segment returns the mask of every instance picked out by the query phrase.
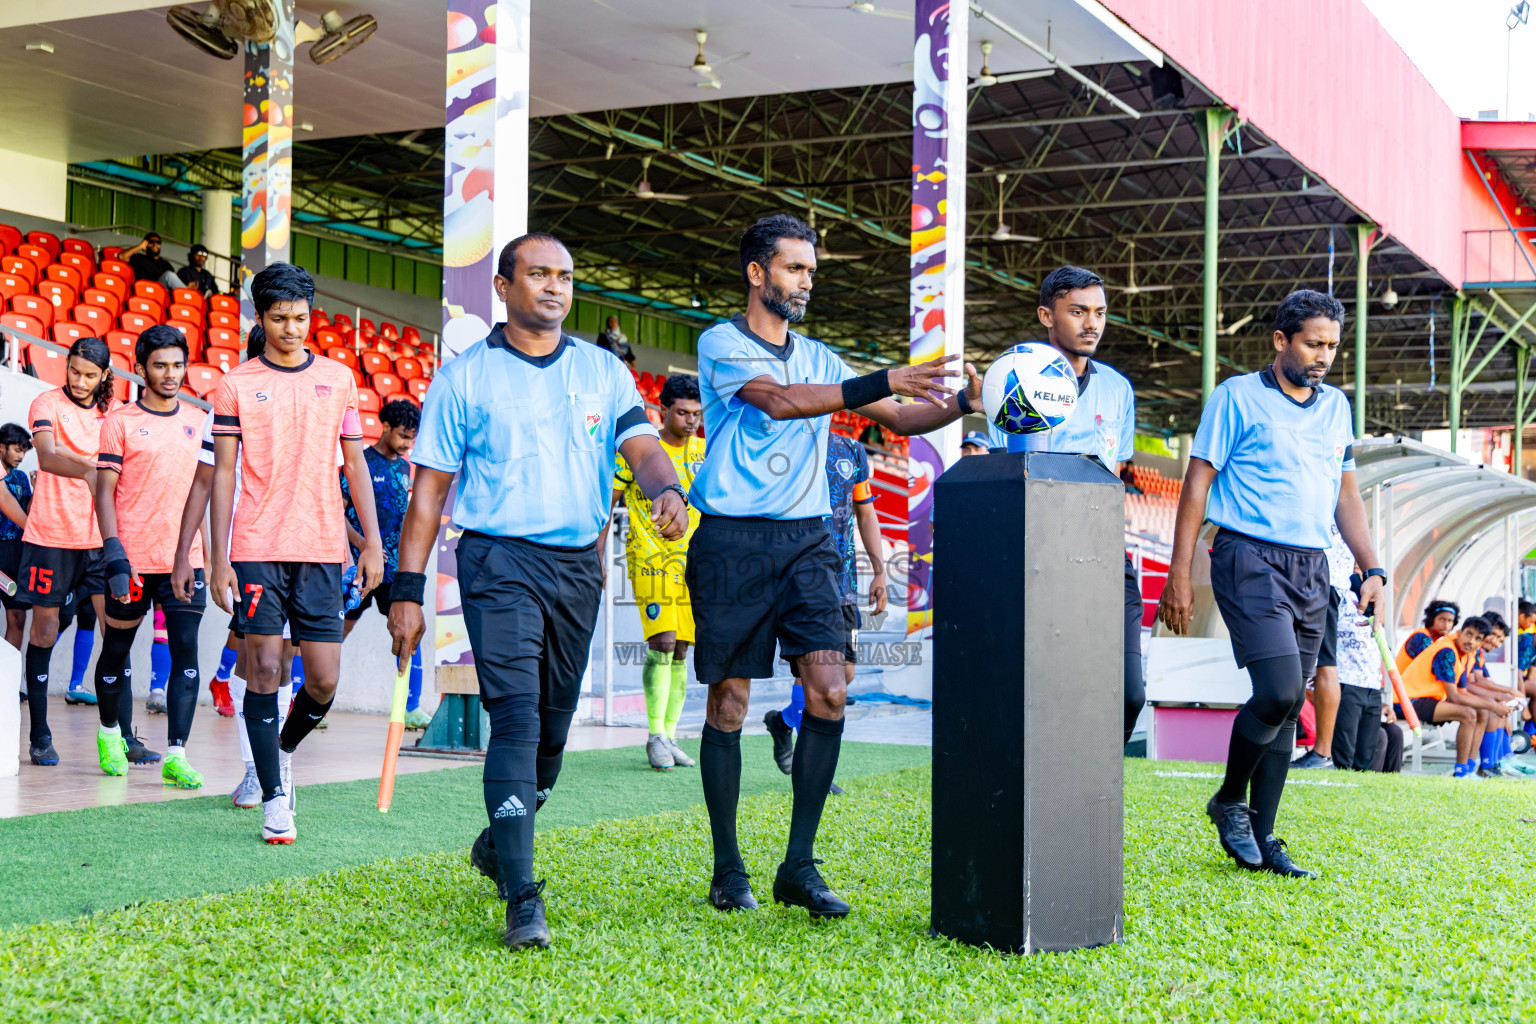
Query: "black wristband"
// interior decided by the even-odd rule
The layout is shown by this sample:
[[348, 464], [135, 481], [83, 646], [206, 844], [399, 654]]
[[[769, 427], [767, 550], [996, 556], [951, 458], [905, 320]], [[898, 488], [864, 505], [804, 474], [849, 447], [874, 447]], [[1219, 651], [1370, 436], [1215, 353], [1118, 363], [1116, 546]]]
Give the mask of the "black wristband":
[[686, 507], [689, 503], [687, 493], [679, 484], [669, 484], [662, 488], [662, 490], [655, 496], [658, 500], [662, 493], [669, 491], [675, 491], [682, 500]]
[[957, 404], [962, 413], [967, 415], [972, 414], [974, 410], [970, 403], [965, 390], [957, 391]]
[[397, 571], [391, 587], [391, 601], [404, 601], [420, 605], [424, 603], [424, 595], [427, 578], [425, 573]]
[[852, 410], [866, 406], [885, 398], [890, 397], [893, 393], [888, 380], [888, 369], [883, 369], [878, 371], [858, 377], [845, 380], [841, 384], [844, 404], [846, 409]]
[[113, 536], [104, 539], [102, 552], [103, 568], [110, 574], [128, 575], [131, 571], [131, 562], [119, 537]]

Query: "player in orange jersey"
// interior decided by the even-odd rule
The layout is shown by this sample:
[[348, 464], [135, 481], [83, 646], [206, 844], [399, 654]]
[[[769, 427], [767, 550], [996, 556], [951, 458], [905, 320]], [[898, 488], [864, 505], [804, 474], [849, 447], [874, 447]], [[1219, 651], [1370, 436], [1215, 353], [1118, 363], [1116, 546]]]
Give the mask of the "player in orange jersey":
[[[213, 395], [215, 459], [211, 501], [212, 556], [208, 582], [214, 601], [227, 611], [237, 605], [238, 630], [245, 633], [249, 674], [243, 714], [262, 791], [265, 842], [287, 844], [296, 839], [291, 754], [331, 707], [338, 677], [343, 626], [342, 572], [348, 559], [341, 492], [334, 475], [336, 442], [341, 441], [345, 472], [366, 540], [359, 556], [356, 589], [365, 595], [382, 577], [382, 548], [374, 510], [371, 479], [363, 453], [355, 383], [350, 369], [305, 349], [314, 284], [307, 272], [287, 263], [275, 263], [253, 277], [250, 292], [267, 341], [263, 355], [243, 363], [224, 377]], [[285, 620], [300, 645], [307, 679], [279, 736], [277, 696]], [[174, 577], [178, 597], [192, 584], [185, 515]], [[242, 478], [238, 508], [232, 513], [236, 461]]]
[[187, 600], [176, 597], [170, 585], [180, 518], [199, 459], [204, 412], [179, 400], [189, 354], [186, 338], [174, 328], [157, 324], [142, 333], [136, 342], [136, 370], [147, 382], [137, 402], [110, 411], [103, 424], [95, 494], [107, 587], [104, 642], [98, 663], [98, 708], [101, 714], [100, 746], [103, 770], [116, 775], [126, 770], [126, 750], [117, 734], [116, 712], [118, 693], [132, 679], [126, 663], [139, 625], [153, 604], [163, 607], [171, 662], [167, 685], [168, 747], [162, 767], [162, 780], [179, 788], [201, 788], [203, 778], [187, 761], [185, 750], [199, 691], [198, 633], [207, 597], [203, 572], [206, 546], [198, 537], [189, 554], [195, 578]]

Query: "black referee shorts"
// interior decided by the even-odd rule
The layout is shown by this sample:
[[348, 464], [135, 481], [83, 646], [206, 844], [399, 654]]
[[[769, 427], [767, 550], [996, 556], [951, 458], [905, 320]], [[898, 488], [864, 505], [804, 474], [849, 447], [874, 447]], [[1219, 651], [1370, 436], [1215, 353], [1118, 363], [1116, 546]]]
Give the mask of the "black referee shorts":
[[1337, 657], [1340, 608], [1338, 594], [1329, 586], [1329, 600], [1317, 662], [1317, 667], [1337, 667]]
[[466, 629], [473, 650], [482, 701], [511, 695], [538, 694], [540, 711], [572, 712], [576, 708], [602, 595], [601, 554], [594, 545], [583, 548], [565, 548], [465, 531], [457, 546], [458, 577]]
[[697, 678], [708, 686], [732, 678], [771, 678], [776, 648], [787, 659], [813, 652], [844, 650], [847, 635], [837, 583], [840, 561], [823, 518], [780, 520], [757, 517], [726, 517], [703, 514], [690, 542], [685, 574], [695, 621], [694, 653]]
[[1123, 648], [1126, 653], [1140, 654], [1142, 629], [1145, 613], [1145, 608], [1137, 574], [1128, 553], [1125, 562], [1124, 587], [1124, 639]]
[[1223, 528], [1218, 532], [1211, 550], [1211, 576], [1213, 593], [1229, 632], [1238, 667], [1243, 668], [1252, 662], [1299, 653], [1304, 678], [1310, 678], [1315, 669], [1332, 592], [1326, 556], [1322, 550], [1291, 547], [1263, 541]]

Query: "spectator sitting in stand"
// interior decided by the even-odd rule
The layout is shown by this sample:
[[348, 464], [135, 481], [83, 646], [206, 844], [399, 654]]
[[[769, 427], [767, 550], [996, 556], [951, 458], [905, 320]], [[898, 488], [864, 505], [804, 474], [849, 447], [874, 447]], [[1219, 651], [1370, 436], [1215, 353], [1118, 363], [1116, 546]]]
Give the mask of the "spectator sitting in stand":
[[213, 274], [206, 269], [209, 251], [205, 246], [200, 243], [192, 246], [189, 252], [189, 265], [182, 268], [177, 275], [183, 287], [199, 290], [205, 297], [218, 293], [218, 284]]
[[608, 316], [605, 330], [601, 332], [595, 342], [599, 346], [611, 352], [632, 368], [635, 363], [635, 357], [630, 348], [629, 341], [620, 328], [618, 316]]
[[1119, 475], [1127, 494], [1136, 495], [1143, 493], [1136, 483], [1131, 469], [1131, 465], [1128, 461], [1127, 463], [1122, 464]]
[[156, 281], [169, 290], [183, 287], [183, 283], [171, 264], [161, 254], [161, 236], [151, 230], [140, 243], [122, 253], [120, 258], [127, 262], [134, 275], [135, 281]]

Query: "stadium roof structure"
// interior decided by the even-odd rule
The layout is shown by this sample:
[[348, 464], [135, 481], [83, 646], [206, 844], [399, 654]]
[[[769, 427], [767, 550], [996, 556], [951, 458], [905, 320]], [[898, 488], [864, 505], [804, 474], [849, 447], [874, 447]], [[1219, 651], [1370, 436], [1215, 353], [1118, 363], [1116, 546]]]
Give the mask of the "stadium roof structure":
[[[1093, 267], [1109, 281], [1113, 322], [1101, 354], [1137, 383], [1141, 427], [1170, 435], [1190, 431], [1199, 413], [1202, 344], [1210, 341], [1223, 375], [1267, 363], [1273, 306], [1293, 287], [1335, 287], [1354, 317], [1361, 240], [1367, 242], [1366, 427], [1377, 432], [1434, 429], [1451, 418], [1452, 338], [1474, 331], [1491, 358], [1458, 391], [1461, 424], [1510, 424], [1520, 397], [1514, 378], [1536, 330], [1520, 317], [1531, 303], [1496, 287], [1462, 291], [1468, 222], [1492, 231], [1500, 226], [1456, 136], [1462, 126], [1359, 0], [1302, 0], [1284, 6], [1189, 0], [999, 0], [984, 7], [1042, 37], [1058, 68], [979, 17], [971, 26], [970, 74], [980, 74], [984, 39], [994, 75], [1039, 74], [972, 89], [969, 136], [966, 347], [980, 360], [1039, 332], [1033, 312], [1040, 278], [1064, 261]], [[533, 4], [530, 224], [570, 241], [583, 279], [665, 308], [725, 316], [742, 300], [734, 237], [747, 220], [772, 209], [814, 214], [827, 249], [807, 329], [869, 361], [906, 360], [910, 254], [912, 25], [910, 0], [888, 0], [871, 13], [837, 3], [788, 5], [772, 0], [705, 0], [684, 10], [666, 0]], [[0, 6], [0, 99], [16, 99], [17, 119], [0, 128], [0, 147], [49, 146], [76, 176], [169, 195], [238, 184], [238, 95], [230, 65], [198, 54], [165, 29], [162, 9], [129, 0], [93, 0], [72, 6], [97, 16], [8, 27]], [[412, 0], [335, 5], [380, 17], [378, 36], [334, 65], [301, 68], [296, 87], [295, 167], [295, 212], [311, 229], [337, 231], [420, 256], [439, 245], [443, 165], [441, 8]], [[1207, 136], [1216, 127], [1216, 316], [1205, 317]], [[688, 70], [697, 26], [708, 27], [711, 58], [742, 53], [707, 90]], [[49, 37], [75, 85], [38, 89], [40, 62], [19, 43]], [[1343, 350], [1331, 379], [1355, 390], [1353, 361]], [[94, 131], [93, 108], [127, 136]], [[300, 0], [300, 15], [313, 21], [324, 6]], [[1305, 23], [1328, 23], [1328, 32], [1296, 32]], [[1335, 68], [1327, 77], [1294, 68]]]

